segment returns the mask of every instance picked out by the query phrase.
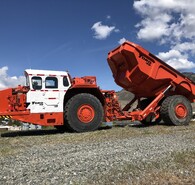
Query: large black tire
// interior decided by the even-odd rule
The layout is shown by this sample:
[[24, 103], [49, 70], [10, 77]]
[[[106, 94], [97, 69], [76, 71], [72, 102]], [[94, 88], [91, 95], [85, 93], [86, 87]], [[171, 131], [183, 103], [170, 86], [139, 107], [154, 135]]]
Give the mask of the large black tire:
[[162, 103], [160, 110], [160, 114], [165, 124], [169, 124], [178, 126], [181, 125], [188, 125], [192, 117], [192, 108], [191, 104], [187, 98], [181, 95], [174, 95], [166, 98]]
[[86, 93], [82, 93], [74, 96], [66, 103], [65, 107], [64, 118], [65, 124], [73, 131], [78, 132], [82, 132], [93, 131], [99, 128], [103, 120], [103, 114], [104, 116], [102, 104], [100, 102], [96, 97], [90, 94]]

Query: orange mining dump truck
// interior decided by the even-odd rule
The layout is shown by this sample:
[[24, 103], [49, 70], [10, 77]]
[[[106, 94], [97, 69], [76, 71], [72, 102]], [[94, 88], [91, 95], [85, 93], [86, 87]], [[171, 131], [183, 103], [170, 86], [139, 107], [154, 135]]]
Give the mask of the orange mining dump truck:
[[[139, 121], [143, 123], [150, 123], [155, 120], [157, 121], [161, 119], [166, 123], [177, 125], [185, 125], [189, 123], [192, 116], [192, 111], [191, 102], [195, 102], [195, 85], [192, 81], [140, 46], [131, 42], [125, 42], [117, 48], [110, 52], [107, 59], [116, 83], [126, 90], [136, 95], [122, 110], [120, 107], [116, 93], [114, 91], [102, 90], [96, 85], [96, 77], [91, 76], [87, 76], [79, 78], [71, 78], [68, 72], [59, 71], [37, 70], [25, 70], [26, 82], [26, 86], [19, 86], [15, 88], [11, 88], [0, 91], [0, 116], [25, 122], [47, 126], [54, 126], [60, 130], [69, 129], [78, 132], [82, 132], [96, 130], [104, 122], [109, 122], [125, 120], [134, 121]], [[130, 111], [131, 105], [136, 101], [138, 102], [136, 108]]]

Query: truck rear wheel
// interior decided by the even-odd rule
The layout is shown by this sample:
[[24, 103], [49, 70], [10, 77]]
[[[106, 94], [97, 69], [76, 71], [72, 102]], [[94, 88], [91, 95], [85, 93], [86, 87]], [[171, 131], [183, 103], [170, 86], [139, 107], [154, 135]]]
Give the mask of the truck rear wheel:
[[64, 116], [65, 122], [70, 129], [77, 132], [84, 132], [96, 130], [101, 125], [103, 118], [103, 109], [102, 105], [98, 99], [94, 96], [90, 94], [84, 93], [80, 94], [78, 94], [74, 96], [66, 103]]
[[170, 124], [178, 126], [179, 125], [188, 125], [192, 117], [192, 108], [191, 104], [187, 98], [181, 95], [174, 95], [166, 98], [162, 103], [160, 110], [160, 114], [163, 120], [166, 124]]

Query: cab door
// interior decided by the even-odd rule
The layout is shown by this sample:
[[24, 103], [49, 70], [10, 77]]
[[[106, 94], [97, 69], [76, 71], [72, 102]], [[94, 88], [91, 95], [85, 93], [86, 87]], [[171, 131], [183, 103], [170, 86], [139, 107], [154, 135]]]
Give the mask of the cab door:
[[48, 109], [52, 108], [54, 112], [57, 107], [58, 107], [59, 103], [60, 95], [59, 91], [58, 78], [53, 76], [49, 76], [45, 78], [45, 91], [44, 98], [45, 102], [44, 100], [45, 105], [47, 108]]
[[27, 94], [27, 103], [29, 104], [28, 107], [32, 113], [39, 113], [44, 112], [44, 96], [43, 85], [44, 77], [38, 76], [33, 76], [29, 78], [30, 82], [30, 90]]

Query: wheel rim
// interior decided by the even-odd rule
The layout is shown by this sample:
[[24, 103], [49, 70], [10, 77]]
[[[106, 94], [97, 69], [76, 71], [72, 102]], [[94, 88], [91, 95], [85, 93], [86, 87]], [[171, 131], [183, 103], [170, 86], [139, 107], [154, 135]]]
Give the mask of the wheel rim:
[[78, 119], [82, 122], [87, 124], [88, 123], [92, 121], [94, 119], [95, 115], [95, 111], [93, 107], [89, 105], [83, 105], [81, 106], [80, 106], [77, 112]]
[[182, 104], [178, 104], [175, 108], [175, 113], [177, 117], [181, 119], [181, 118], [185, 118], [187, 115], [187, 110], [186, 106]]

